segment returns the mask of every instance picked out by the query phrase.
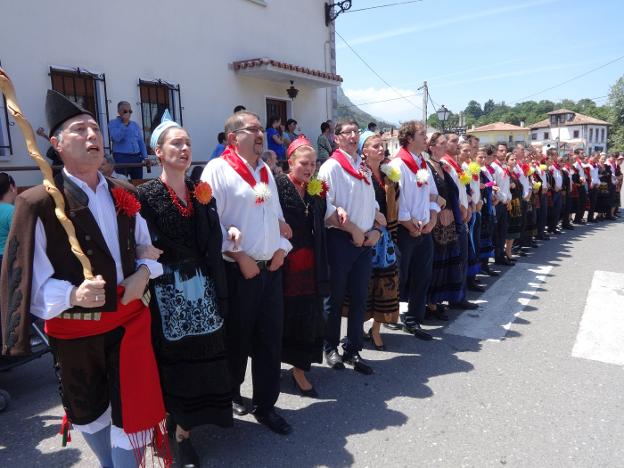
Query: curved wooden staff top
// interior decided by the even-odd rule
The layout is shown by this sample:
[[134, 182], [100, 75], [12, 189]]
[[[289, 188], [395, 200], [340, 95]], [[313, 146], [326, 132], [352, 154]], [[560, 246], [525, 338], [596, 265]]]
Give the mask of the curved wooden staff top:
[[92, 267], [89, 259], [82, 250], [77, 239], [75, 229], [72, 223], [67, 217], [65, 213], [65, 202], [63, 196], [55, 185], [51, 167], [48, 163], [42, 156], [37, 146], [34, 132], [31, 125], [22, 113], [17, 101], [14, 87], [9, 77], [4, 70], [0, 67], [0, 89], [5, 96], [8, 110], [22, 131], [26, 144], [28, 153], [35, 162], [43, 174], [44, 179], [43, 184], [49, 195], [53, 198], [55, 205], [55, 215], [60, 222], [68, 237], [71, 246], [71, 250], [80, 262], [83, 269], [83, 274], [86, 279], [93, 279]]

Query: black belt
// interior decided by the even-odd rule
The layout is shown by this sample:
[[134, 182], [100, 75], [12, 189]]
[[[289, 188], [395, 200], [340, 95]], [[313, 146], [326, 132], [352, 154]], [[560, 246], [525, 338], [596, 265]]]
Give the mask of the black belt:
[[260, 270], [268, 270], [269, 267], [271, 262], [270, 260], [262, 260], [260, 261], [256, 261], [256, 263]]

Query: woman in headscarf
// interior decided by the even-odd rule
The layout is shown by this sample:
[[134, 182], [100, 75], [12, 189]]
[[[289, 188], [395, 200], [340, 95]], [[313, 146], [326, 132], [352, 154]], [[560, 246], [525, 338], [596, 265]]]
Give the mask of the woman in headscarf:
[[[399, 188], [398, 183], [400, 172], [389, 166], [384, 154], [384, 148], [380, 136], [370, 131], [366, 131], [359, 138], [359, 151], [364, 161], [371, 171], [376, 200], [379, 205], [379, 211], [385, 216], [387, 224], [386, 228], [390, 234], [391, 242], [387, 247], [394, 250], [396, 245]], [[366, 320], [373, 318], [373, 324], [367, 334], [376, 350], [384, 350], [385, 346], [380, 335], [381, 324], [396, 324], [399, 316], [399, 290], [398, 267], [396, 260], [392, 265], [384, 267], [373, 267], [368, 293]], [[375, 248], [382, 248], [383, 242]]]
[[289, 145], [287, 152], [289, 172], [276, 177], [276, 184], [285, 221], [292, 229], [291, 243], [293, 248], [285, 259], [283, 269], [284, 319], [282, 354], [282, 361], [292, 365], [292, 381], [302, 396], [317, 397], [318, 393], [306, 377], [305, 372], [309, 371], [313, 362], [322, 363], [325, 326], [323, 311], [323, 298], [329, 294], [329, 277], [325, 236], [324, 217], [326, 211], [325, 198], [326, 186], [324, 182], [313, 178], [316, 168], [316, 152], [313, 146], [304, 136], [300, 136]]
[[224, 266], [221, 254], [222, 234], [214, 200], [207, 182], [194, 183], [186, 175], [192, 160], [191, 140], [187, 131], [171, 120], [166, 113], [161, 124], [153, 131], [150, 143], [163, 169], [161, 176], [138, 187], [142, 214], [146, 219], [154, 246], [164, 251], [160, 258], [164, 271], [163, 275], [150, 283], [153, 341], [165, 404], [169, 416], [168, 425], [170, 433], [175, 432], [176, 456], [179, 466], [199, 466], [199, 459], [191, 443], [190, 430], [205, 423], [228, 427], [232, 425], [231, 385], [226, 358], [223, 323], [227, 297]]

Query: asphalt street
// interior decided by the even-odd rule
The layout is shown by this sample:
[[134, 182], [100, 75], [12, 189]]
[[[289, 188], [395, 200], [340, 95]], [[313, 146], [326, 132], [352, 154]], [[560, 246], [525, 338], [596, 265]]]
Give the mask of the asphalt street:
[[[434, 467], [624, 467], [624, 405], [623, 401], [624, 373], [622, 366], [592, 358], [591, 350], [572, 357], [595, 271], [624, 274], [624, 221], [580, 227], [545, 243], [513, 267], [504, 267], [501, 278], [485, 279], [491, 292], [470, 297], [481, 302], [478, 312], [452, 312], [452, 322], [428, 324], [436, 340], [426, 343], [402, 332], [383, 330], [387, 351], [377, 352], [368, 345], [362, 354], [374, 367], [375, 375], [365, 377], [350, 370], [334, 371], [322, 365], [314, 367], [310, 377], [321, 396], [316, 400], [298, 396], [285, 366], [278, 410], [295, 428], [289, 437], [277, 436], [255, 422], [253, 416], [237, 417], [233, 428], [226, 430], [210, 427], [198, 428], [192, 435], [204, 466], [267, 467]], [[90, 467], [98, 464], [77, 432], [66, 449], [57, 433], [62, 413], [49, 355], [0, 375], [0, 386], [12, 395], [10, 407], [0, 415], [0, 467], [69, 466]], [[586, 326], [612, 328], [609, 320], [620, 320], [616, 312], [602, 318], [598, 310], [592, 310]], [[583, 336], [600, 348], [601, 340], [585, 330]], [[612, 354], [624, 351], [624, 339], [613, 345]], [[251, 397], [250, 384], [245, 382], [242, 395]]]

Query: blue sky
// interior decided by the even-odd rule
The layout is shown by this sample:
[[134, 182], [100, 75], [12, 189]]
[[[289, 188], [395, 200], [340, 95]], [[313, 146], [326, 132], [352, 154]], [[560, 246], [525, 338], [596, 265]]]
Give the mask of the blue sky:
[[[518, 0], [514, 1], [490, 0], [423, 0], [412, 4], [341, 14], [336, 21], [336, 30], [391, 87], [374, 75], [337, 36], [337, 71], [344, 78], [343, 89], [355, 104], [389, 100], [382, 103], [361, 105], [367, 112], [394, 122], [422, 116], [422, 97], [417, 89], [426, 79], [434, 102], [457, 112], [464, 109], [469, 99], [475, 99], [482, 104], [488, 99], [510, 103], [522, 100], [597, 98], [597, 104], [604, 104], [610, 87], [624, 72], [624, 58], [572, 82], [529, 98], [525, 98], [624, 55], [624, 0]], [[352, 10], [401, 1], [397, 0], [353, 0]], [[397, 99], [398, 93], [409, 98]]]

